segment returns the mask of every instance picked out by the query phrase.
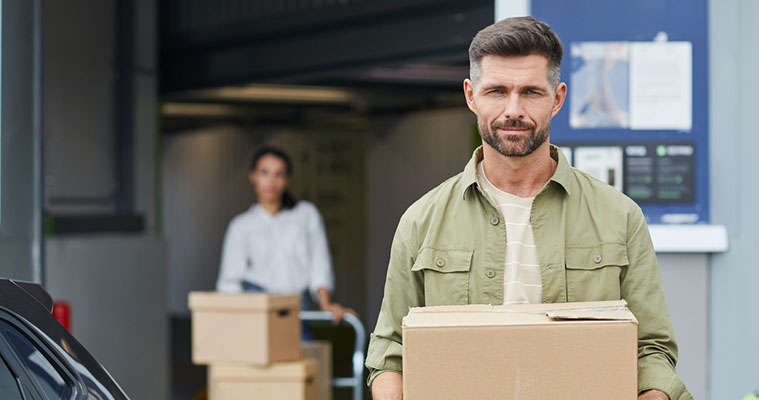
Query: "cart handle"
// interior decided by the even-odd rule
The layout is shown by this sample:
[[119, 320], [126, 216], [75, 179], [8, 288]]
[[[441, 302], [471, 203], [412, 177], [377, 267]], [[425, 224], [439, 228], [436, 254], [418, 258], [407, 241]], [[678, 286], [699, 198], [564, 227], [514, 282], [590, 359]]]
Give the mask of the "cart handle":
[[[363, 379], [364, 357], [364, 345], [366, 341], [366, 332], [364, 327], [359, 318], [352, 314], [345, 313], [341, 321], [351, 326], [355, 332], [355, 342], [354, 353], [352, 358], [353, 366], [353, 376], [334, 378], [332, 382], [333, 387], [353, 387], [353, 400], [363, 400], [363, 390], [364, 386]], [[333, 313], [325, 311], [300, 311], [299, 316], [302, 321], [314, 321], [329, 322], [333, 320]]]

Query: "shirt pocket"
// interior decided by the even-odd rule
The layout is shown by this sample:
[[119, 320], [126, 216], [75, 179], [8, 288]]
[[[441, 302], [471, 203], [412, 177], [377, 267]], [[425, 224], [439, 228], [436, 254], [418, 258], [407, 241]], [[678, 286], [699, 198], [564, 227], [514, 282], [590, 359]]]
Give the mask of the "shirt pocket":
[[423, 273], [425, 306], [450, 305], [461, 305], [468, 304], [469, 296], [469, 283], [471, 263], [473, 250], [446, 250], [430, 248], [423, 248], [418, 255], [416, 261], [412, 267], [412, 271]]
[[629, 264], [626, 245], [617, 243], [606, 243], [596, 247], [566, 248], [565, 260], [567, 291], [567, 300], [570, 302], [619, 300], [621, 296], [621, 276], [624, 270]]

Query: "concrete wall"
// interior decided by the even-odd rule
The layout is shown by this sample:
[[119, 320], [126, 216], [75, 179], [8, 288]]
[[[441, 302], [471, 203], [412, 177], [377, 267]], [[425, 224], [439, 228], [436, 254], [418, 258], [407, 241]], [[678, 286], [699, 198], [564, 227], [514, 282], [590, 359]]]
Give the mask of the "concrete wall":
[[689, 254], [673, 254], [658, 254], [659, 264], [672, 322], [679, 347], [679, 357], [676, 371], [695, 399], [708, 399], [708, 342], [709, 302], [708, 289], [709, 281], [708, 276], [710, 255], [701, 253]]
[[73, 334], [113, 376], [132, 399], [168, 399], [169, 368], [168, 363], [168, 316], [165, 297], [166, 279], [164, 244], [161, 238], [153, 236], [112, 236], [76, 236], [48, 239], [46, 243], [47, 289], [55, 299], [70, 302]]
[[41, 4], [37, 1], [17, 2], [3, 2], [2, 7], [2, 69], [2, 79], [0, 83], [2, 95], [0, 122], [0, 277], [40, 282], [41, 278], [41, 224], [40, 195], [41, 183], [39, 178], [41, 165], [40, 143], [39, 88], [40, 83], [38, 37], [41, 27], [35, 11]]
[[754, 390], [759, 390], [759, 279], [759, 262], [755, 251], [759, 242], [759, 214], [756, 209], [759, 198], [759, 187], [753, 182], [755, 164], [753, 160], [759, 143], [756, 126], [756, 111], [759, 106], [759, 82], [756, 71], [759, 60], [759, 47], [756, 42], [759, 37], [759, 2], [752, 0], [710, 0], [710, 82], [711, 210], [713, 222], [727, 226], [731, 249], [726, 253], [713, 256], [711, 261], [709, 288], [710, 322], [709, 350], [710, 366], [709, 393], [713, 400], [741, 398]]

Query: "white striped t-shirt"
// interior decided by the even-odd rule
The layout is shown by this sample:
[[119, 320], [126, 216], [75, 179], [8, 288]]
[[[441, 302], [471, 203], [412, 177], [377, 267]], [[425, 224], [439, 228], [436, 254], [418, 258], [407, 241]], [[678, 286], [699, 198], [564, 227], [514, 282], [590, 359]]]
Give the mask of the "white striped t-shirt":
[[504, 304], [527, 304], [542, 303], [542, 283], [537, 251], [530, 222], [531, 209], [534, 198], [523, 198], [504, 192], [497, 188], [487, 179], [481, 161], [477, 169], [477, 177], [484, 191], [491, 201], [501, 212], [506, 228], [506, 255], [504, 273]]

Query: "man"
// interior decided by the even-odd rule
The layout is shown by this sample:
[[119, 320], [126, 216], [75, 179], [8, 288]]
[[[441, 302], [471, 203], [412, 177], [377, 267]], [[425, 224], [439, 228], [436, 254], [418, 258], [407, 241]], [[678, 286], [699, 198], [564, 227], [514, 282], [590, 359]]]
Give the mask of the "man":
[[559, 148], [549, 145], [550, 123], [566, 99], [567, 87], [559, 78], [563, 46], [549, 26], [526, 16], [501, 21], [480, 31], [470, 45], [470, 78], [463, 82], [468, 107], [476, 114], [482, 143], [462, 173], [441, 184], [413, 204], [401, 218], [393, 242], [381, 311], [369, 347], [366, 364], [370, 371], [369, 380], [375, 400], [402, 399], [402, 361], [401, 320], [410, 307], [452, 304], [499, 304], [626, 300], [639, 321], [638, 399], [693, 399], [674, 371], [677, 349], [663, 292], [657, 261], [642, 211], [634, 202], [610, 186], [570, 167]]

